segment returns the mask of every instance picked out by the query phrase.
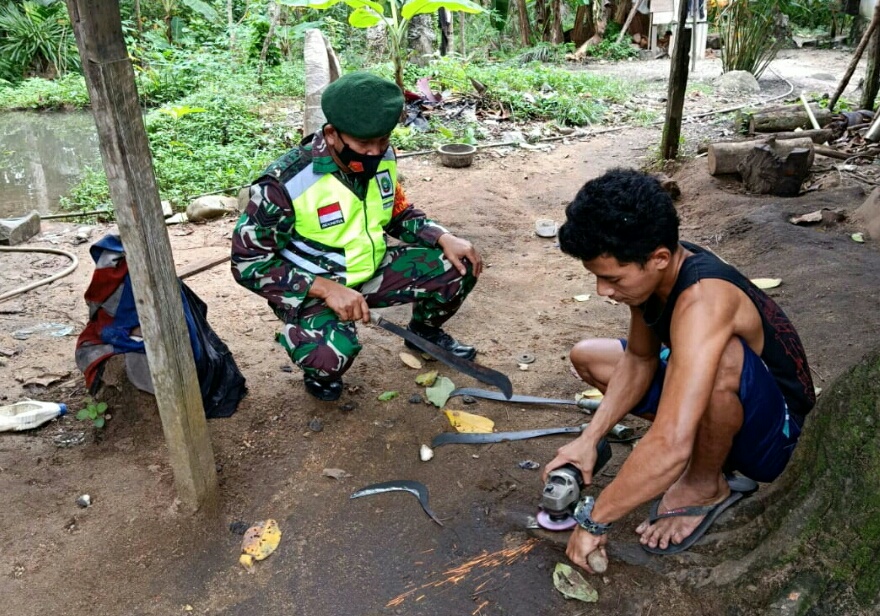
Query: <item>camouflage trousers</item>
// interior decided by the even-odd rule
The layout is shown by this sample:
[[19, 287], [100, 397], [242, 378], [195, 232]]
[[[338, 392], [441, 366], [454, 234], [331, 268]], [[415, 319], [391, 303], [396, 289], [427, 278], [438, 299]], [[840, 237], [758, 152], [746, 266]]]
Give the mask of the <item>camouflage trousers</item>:
[[[441, 249], [407, 246], [389, 248], [373, 277], [358, 287], [371, 309], [413, 303], [412, 321], [430, 327], [439, 327], [456, 313], [476, 282], [468, 265], [468, 273], [462, 276], [445, 257]], [[309, 376], [324, 379], [336, 379], [346, 372], [362, 348], [358, 339], [355, 322], [341, 320], [321, 299], [310, 298], [301, 307], [293, 321], [288, 321], [276, 338], [292, 359]]]

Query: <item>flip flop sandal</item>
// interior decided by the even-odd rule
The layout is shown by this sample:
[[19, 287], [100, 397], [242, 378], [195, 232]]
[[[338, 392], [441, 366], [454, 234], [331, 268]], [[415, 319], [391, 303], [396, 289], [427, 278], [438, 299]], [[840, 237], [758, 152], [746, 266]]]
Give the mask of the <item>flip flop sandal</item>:
[[758, 490], [758, 483], [751, 479], [743, 476], [732, 473], [725, 473], [725, 478], [732, 492], [737, 492], [742, 493], [744, 497], [749, 496]]
[[703, 519], [690, 535], [678, 544], [671, 543], [664, 549], [657, 547], [653, 548], [646, 545], [640, 546], [648, 553], [664, 555], [680, 553], [690, 548], [704, 535], [721, 513], [743, 498], [744, 494], [740, 492], [732, 492], [727, 498], [716, 505], [679, 507], [663, 513], [657, 513], [661, 499], [657, 499], [652, 505], [648, 520], [652, 524], [661, 519], [672, 517], [692, 516], [705, 515]]

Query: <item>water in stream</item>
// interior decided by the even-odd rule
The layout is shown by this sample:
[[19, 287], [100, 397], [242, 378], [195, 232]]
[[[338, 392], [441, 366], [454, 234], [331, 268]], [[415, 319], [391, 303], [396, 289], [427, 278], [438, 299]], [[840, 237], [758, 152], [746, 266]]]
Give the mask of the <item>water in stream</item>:
[[78, 112], [0, 112], [0, 219], [20, 216], [34, 210], [44, 214], [58, 211], [59, 200], [77, 183], [86, 167], [100, 167], [101, 163], [96, 129], [90, 111]]

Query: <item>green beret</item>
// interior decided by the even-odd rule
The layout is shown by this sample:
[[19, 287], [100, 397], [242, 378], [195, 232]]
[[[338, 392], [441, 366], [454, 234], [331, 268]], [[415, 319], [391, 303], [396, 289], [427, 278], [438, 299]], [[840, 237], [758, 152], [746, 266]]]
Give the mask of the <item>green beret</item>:
[[400, 88], [393, 82], [365, 72], [354, 72], [345, 75], [333, 82], [324, 90], [321, 101], [322, 109], [328, 123], [341, 132], [360, 139], [372, 139], [390, 134], [399, 121], [403, 110], [404, 98]]

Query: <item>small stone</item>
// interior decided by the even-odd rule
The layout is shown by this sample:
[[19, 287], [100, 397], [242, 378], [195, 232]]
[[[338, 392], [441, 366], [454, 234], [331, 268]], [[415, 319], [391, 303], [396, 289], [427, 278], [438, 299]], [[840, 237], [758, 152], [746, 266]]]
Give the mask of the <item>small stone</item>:
[[412, 394], [408, 400], [409, 404], [419, 404], [424, 402], [424, 400], [420, 394]]
[[466, 395], [462, 397], [462, 402], [467, 405], [470, 405], [476, 403], [477, 401], [474, 397], [467, 395]]
[[237, 535], [244, 535], [250, 526], [249, 524], [241, 520], [237, 520], [230, 523], [229, 528], [230, 532]]
[[76, 499], [76, 504], [81, 508], [86, 508], [92, 505], [92, 501], [91, 496], [87, 494], [83, 494]]
[[313, 418], [308, 425], [309, 430], [313, 432], [321, 432], [323, 429], [323, 422], [318, 418]]
[[432, 449], [426, 445], [422, 444], [420, 448], [420, 458], [424, 463], [430, 460], [434, 457], [434, 453]]
[[293, 369], [291, 365], [285, 364], [280, 367], [280, 371], [287, 373], [292, 373]]
[[518, 363], [519, 370], [524, 371], [528, 371], [529, 369], [529, 365], [520, 363], [519, 365]]
[[519, 468], [526, 470], [536, 470], [541, 466], [537, 462], [530, 460], [525, 460], [518, 463]]
[[339, 406], [339, 410], [344, 413], [347, 413], [353, 411], [356, 407], [356, 403], [351, 402], [348, 402], [344, 403]]

